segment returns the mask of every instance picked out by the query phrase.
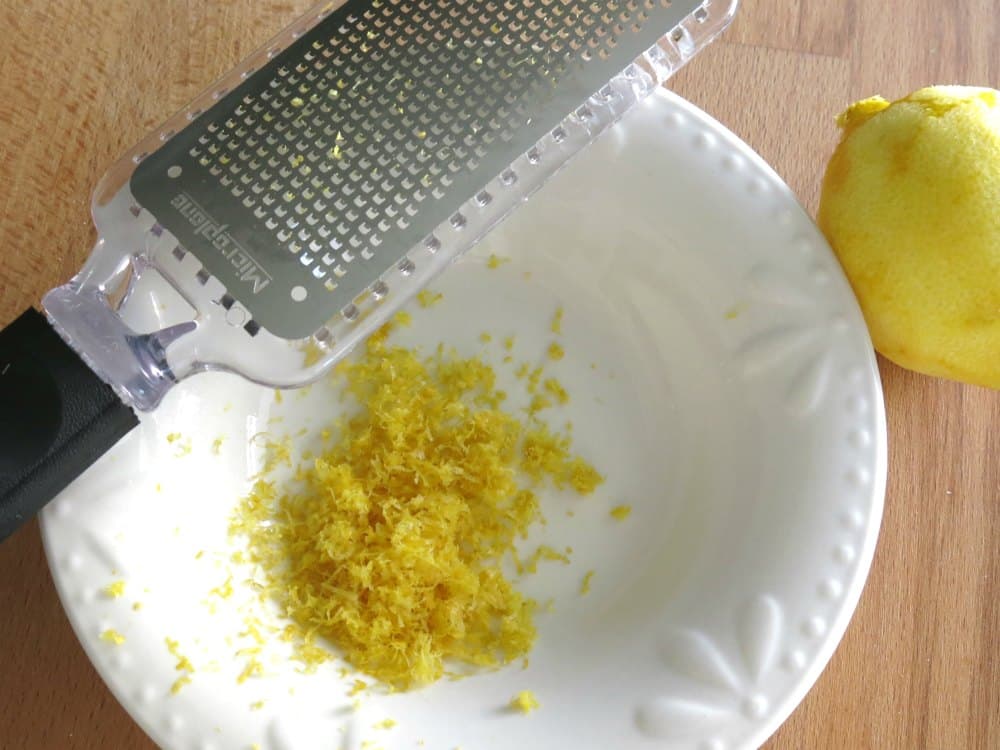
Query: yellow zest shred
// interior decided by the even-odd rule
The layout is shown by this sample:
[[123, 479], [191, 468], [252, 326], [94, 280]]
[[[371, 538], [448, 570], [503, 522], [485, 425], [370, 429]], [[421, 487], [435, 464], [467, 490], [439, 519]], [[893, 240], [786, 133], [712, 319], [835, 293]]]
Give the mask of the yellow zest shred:
[[310, 338], [304, 345], [302, 349], [303, 353], [303, 365], [308, 368], [320, 361], [325, 355], [324, 350], [314, 341]]
[[264, 466], [261, 473], [266, 474], [274, 470], [277, 466], [282, 465], [290, 466], [292, 462], [291, 443], [290, 438], [285, 437], [278, 441], [267, 439], [265, 435], [261, 435], [264, 437], [265, 457]]
[[250, 711], [258, 711], [262, 709], [265, 705], [265, 701], [259, 700], [250, 704]]
[[595, 571], [591, 570], [585, 574], [581, 583], [580, 592], [581, 595], [586, 595], [590, 593], [591, 589], [591, 583], [593, 578], [595, 574]]
[[274, 399], [275, 403], [280, 404], [283, 402], [283, 397], [282, 393], [280, 389], [274, 389]]
[[531, 371], [528, 376], [526, 389], [529, 394], [533, 394], [537, 393], [538, 387], [541, 381], [544, 371], [542, 366], [538, 366]]
[[569, 460], [566, 466], [566, 478], [570, 486], [578, 493], [582, 495], [588, 495], [593, 493], [597, 486], [603, 483], [604, 479], [602, 475], [597, 472], [592, 465], [580, 458], [577, 457]]
[[511, 708], [524, 714], [527, 714], [539, 708], [540, 704], [533, 692], [528, 690], [521, 691], [511, 700], [510, 705]]
[[231, 597], [233, 593], [232, 576], [229, 576], [224, 583], [219, 586], [212, 588], [209, 593], [224, 599], [227, 599]]
[[126, 640], [124, 636], [116, 630], [112, 629], [107, 629], [100, 634], [100, 639], [116, 646], [123, 644]]
[[519, 565], [515, 559], [515, 564], [519, 573], [527, 572], [533, 574], [537, 572], [539, 562], [543, 560], [561, 562], [568, 565], [570, 561], [568, 554], [561, 553], [548, 545], [540, 545], [532, 555], [525, 563]]
[[333, 655], [325, 649], [315, 644], [314, 639], [307, 636], [300, 636], [295, 642], [294, 658], [299, 661], [304, 665], [303, 672], [308, 673], [315, 672], [318, 666], [332, 659]]
[[125, 593], [125, 581], [120, 580], [111, 583], [104, 587], [103, 591], [108, 597], [118, 599]]
[[[500, 563], [533, 523], [542, 520], [534, 488], [543, 481], [589, 493], [602, 479], [592, 465], [570, 453], [570, 440], [535, 420], [530, 427], [499, 408], [506, 395], [496, 388], [494, 369], [478, 358], [463, 359], [441, 347], [429, 356], [386, 344], [387, 330], [368, 339], [365, 350], [336, 369], [353, 411], [342, 420], [316, 457], [302, 466], [295, 484], [279, 487], [266, 479], [267, 467], [234, 515], [230, 533], [246, 536], [249, 562], [259, 567], [267, 581], [264, 590], [308, 637], [324, 637], [342, 649], [346, 662], [399, 690], [426, 684], [442, 677], [446, 658], [488, 668], [525, 656], [536, 638], [532, 618], [537, 604], [517, 592], [504, 574]], [[567, 559], [551, 548], [537, 559]], [[532, 381], [537, 389], [541, 369]]]
[[510, 262], [510, 259], [505, 257], [501, 257], [491, 253], [487, 261], [487, 268], [494, 270], [498, 268], [505, 263]]
[[252, 639], [257, 645], [264, 645], [266, 641], [265, 637], [260, 632], [261, 623], [256, 617], [247, 617], [244, 623], [247, 629], [239, 633], [240, 637]]
[[348, 697], [352, 697], [364, 691], [369, 686], [362, 680], [355, 680], [350, 691], [348, 693]]
[[189, 659], [180, 652], [179, 643], [167, 636], [164, 640], [170, 654], [177, 659], [175, 670], [183, 672], [183, 674], [177, 678], [171, 686], [170, 693], [176, 695], [185, 685], [190, 684], [191, 680], [190, 676], [195, 670]]
[[439, 292], [431, 292], [430, 290], [424, 289], [419, 292], [416, 296], [418, 302], [421, 307], [426, 309], [440, 302], [443, 298], [443, 294]]
[[550, 378], [544, 381], [543, 386], [544, 390], [554, 398], [561, 405], [565, 405], [569, 400], [569, 394], [556, 378]]
[[578, 457], [569, 457], [570, 438], [566, 435], [554, 433], [544, 424], [529, 431], [524, 438], [520, 467], [527, 475], [537, 480], [546, 475], [551, 476], [556, 487], [562, 489], [568, 485], [582, 495], [591, 494], [604, 480], [592, 465]]
[[180, 432], [171, 432], [166, 437], [168, 443], [173, 444], [177, 443], [183, 439], [183, 442], [178, 445], [175, 453], [175, 457], [182, 457], [192, 453], [192, 446], [190, 438], [185, 438]]
[[564, 310], [561, 306], [556, 309], [551, 325], [551, 332], [555, 334], [562, 334], [562, 323], [564, 314]]
[[237, 683], [241, 684], [252, 677], [258, 677], [263, 676], [264, 673], [263, 666], [257, 658], [250, 658], [237, 679]]
[[618, 521], [623, 521], [630, 516], [632, 509], [631, 505], [620, 505], [615, 507], [610, 511], [610, 515]]
[[187, 657], [180, 653], [178, 641], [172, 639], [168, 637], [164, 639], [170, 654], [178, 660], [174, 670], [193, 672], [195, 671], [193, 665]]
[[412, 315], [408, 312], [402, 310], [396, 313], [393, 319], [397, 326], [406, 327], [412, 325]]
[[557, 361], [563, 359], [565, 354], [563, 347], [556, 342], [552, 342], [548, 348], [547, 352], [550, 359]]
[[374, 727], [377, 729], [382, 729], [387, 730], [392, 728], [396, 726], [397, 722], [390, 718], [384, 720], [375, 724]]
[[219, 455], [224, 441], [224, 436], [218, 436], [213, 442], [211, 448], [213, 454]]
[[509, 336], [504, 338], [502, 343], [505, 350], [509, 352], [513, 350], [515, 343], [515, 336]]
[[132, 606], [132, 610], [137, 612], [141, 610], [143, 605], [142, 606], [142, 602], [136, 601], [138, 602], [134, 602]]
[[478, 338], [481, 343], [486, 344], [490, 343], [492, 340], [492, 335], [487, 332], [483, 332]]
[[527, 411], [530, 416], [534, 416], [540, 412], [551, 407], [553, 405], [550, 398], [541, 394], [535, 394], [532, 398], [527, 409]]

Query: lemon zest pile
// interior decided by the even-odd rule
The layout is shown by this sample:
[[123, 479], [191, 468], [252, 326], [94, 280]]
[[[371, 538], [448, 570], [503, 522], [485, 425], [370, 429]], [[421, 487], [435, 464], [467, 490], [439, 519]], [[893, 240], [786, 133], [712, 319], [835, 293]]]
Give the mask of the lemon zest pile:
[[[268, 480], [268, 465], [238, 509], [230, 533], [247, 536], [248, 561], [260, 567], [267, 580], [263, 591], [299, 629], [295, 639], [301, 646], [322, 636], [340, 647], [347, 662], [399, 690], [429, 683], [443, 676], [445, 659], [482, 667], [496, 667], [526, 655], [536, 638], [532, 617], [537, 605], [515, 590], [500, 566], [505, 555], [513, 552], [515, 539], [541, 518], [536, 491], [543, 481], [587, 495], [604, 479], [587, 461], [570, 454], [570, 439], [534, 419], [528, 425], [499, 408], [507, 395], [496, 388], [494, 370], [479, 358], [463, 359], [441, 347], [430, 356], [386, 344], [388, 326], [369, 338], [364, 352], [338, 366], [337, 373], [355, 412], [344, 418], [313, 460], [301, 466], [290, 484]], [[539, 548], [538, 559], [569, 559], [554, 550]], [[325, 658], [315, 645], [313, 655], [297, 657], [313, 664]], [[541, 367], [530, 379], [536, 389], [541, 378]]]

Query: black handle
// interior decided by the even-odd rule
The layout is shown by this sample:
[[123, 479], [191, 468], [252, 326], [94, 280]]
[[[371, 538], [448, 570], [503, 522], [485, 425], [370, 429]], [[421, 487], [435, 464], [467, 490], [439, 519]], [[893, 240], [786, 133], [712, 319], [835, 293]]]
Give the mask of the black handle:
[[31, 308], [0, 333], [0, 542], [10, 535], [137, 424], [136, 416], [51, 327], [40, 313]]

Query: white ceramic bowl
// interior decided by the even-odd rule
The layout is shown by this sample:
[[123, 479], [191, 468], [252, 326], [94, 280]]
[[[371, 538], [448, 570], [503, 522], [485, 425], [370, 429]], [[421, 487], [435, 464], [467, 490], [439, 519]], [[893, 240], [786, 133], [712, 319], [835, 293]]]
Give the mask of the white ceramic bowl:
[[[246, 616], [259, 609], [244, 581], [251, 573], [231, 564], [226, 519], [261, 462], [252, 435], [319, 427], [337, 412], [327, 385], [275, 402], [274, 393], [225, 374], [199, 375], [175, 390], [161, 408], [49, 506], [41, 518], [51, 568], [68, 615], [90, 658], [123, 705], [160, 745], [171, 748], [417, 748], [432, 750], [746, 748], [761, 744], [795, 707], [818, 676], [844, 632], [867, 575], [880, 523], [886, 468], [886, 437], [882, 400], [872, 348], [857, 303], [825, 242], [782, 181], [738, 138], [682, 99], [663, 91], [641, 106], [549, 183], [478, 249], [438, 280], [445, 302], [423, 311], [402, 337], [428, 347], [443, 339], [465, 352], [483, 351], [500, 365], [501, 348], [479, 343], [479, 333], [517, 334], [517, 357], [540, 360], [550, 339], [548, 322], [557, 305], [565, 306], [564, 360], [551, 366], [573, 396], [562, 415], [574, 422], [575, 446], [607, 475], [609, 481], [589, 500], [545, 496], [548, 525], [529, 541], [575, 548], [570, 566], [548, 566], [522, 584], [532, 596], [555, 599], [555, 612], [538, 616], [539, 639], [527, 668], [519, 666], [406, 694], [366, 694], [357, 709], [335, 664], [303, 676], [288, 660], [284, 644], [268, 638], [260, 657], [266, 675], [237, 682], [246, 661]], [[190, 684], [173, 696], [169, 687], [180, 676], [163, 640], [169, 636], [195, 667]], [[503, 709], [524, 688], [535, 692], [543, 707], [527, 717]], [[633, 505], [632, 517], [617, 524], [607, 511], [621, 502]], [[109, 598], [101, 588], [119, 578], [127, 583], [124, 597]], [[234, 595], [224, 599], [209, 592], [232, 576]], [[117, 647], [98, 638], [111, 627], [127, 639]], [[491, 252], [512, 260], [494, 271], [482, 261]], [[594, 569], [593, 592], [579, 596], [580, 579]], [[385, 717], [398, 722], [391, 730], [374, 728]]]

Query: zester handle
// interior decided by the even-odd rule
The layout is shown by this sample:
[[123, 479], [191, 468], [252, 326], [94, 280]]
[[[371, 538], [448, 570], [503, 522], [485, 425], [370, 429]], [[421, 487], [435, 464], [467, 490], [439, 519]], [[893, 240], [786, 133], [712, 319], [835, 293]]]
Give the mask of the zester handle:
[[80, 358], [49, 325], [43, 316], [31, 308], [0, 333], [0, 542], [16, 530], [138, 423], [136, 416], [118, 397]]

